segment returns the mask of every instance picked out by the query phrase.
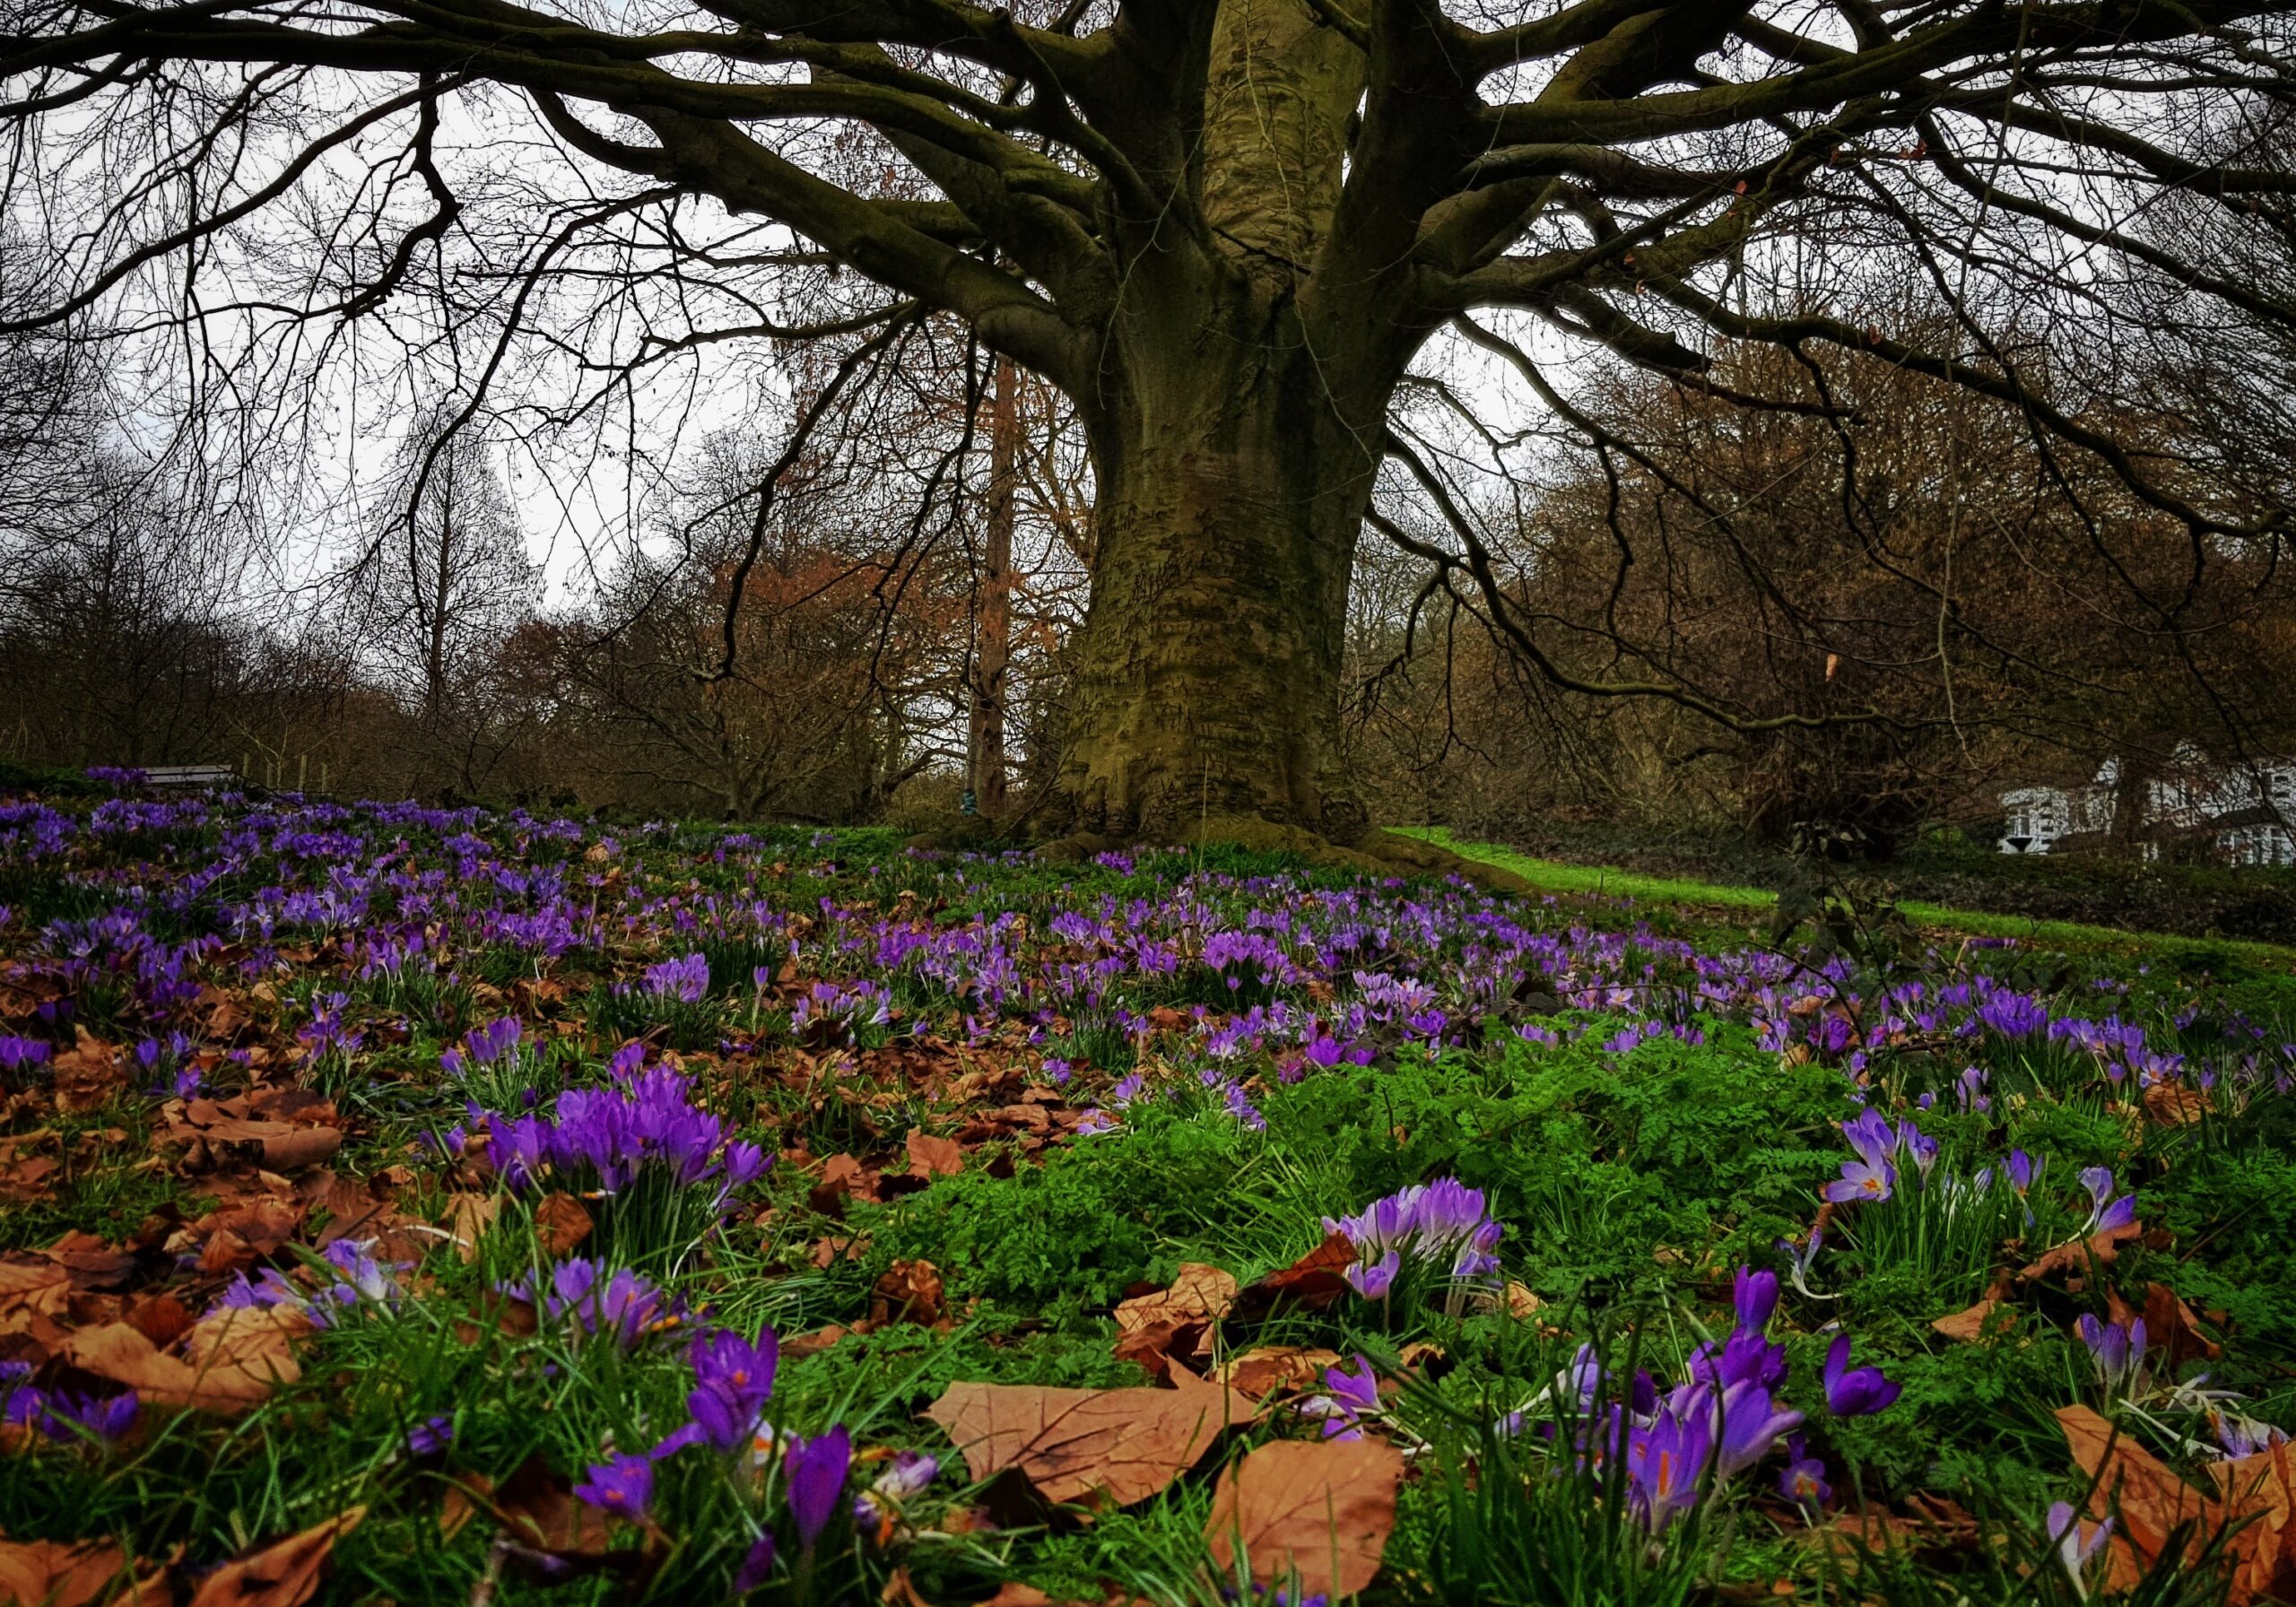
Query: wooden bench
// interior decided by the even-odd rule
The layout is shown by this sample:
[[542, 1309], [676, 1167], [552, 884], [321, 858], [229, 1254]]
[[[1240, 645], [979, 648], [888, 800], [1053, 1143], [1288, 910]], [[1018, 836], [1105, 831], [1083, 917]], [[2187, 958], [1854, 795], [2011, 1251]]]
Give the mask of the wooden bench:
[[232, 768], [225, 765], [204, 765], [144, 767], [144, 771], [146, 785], [157, 788], [178, 787], [198, 787], [208, 788], [239, 785], [240, 778]]

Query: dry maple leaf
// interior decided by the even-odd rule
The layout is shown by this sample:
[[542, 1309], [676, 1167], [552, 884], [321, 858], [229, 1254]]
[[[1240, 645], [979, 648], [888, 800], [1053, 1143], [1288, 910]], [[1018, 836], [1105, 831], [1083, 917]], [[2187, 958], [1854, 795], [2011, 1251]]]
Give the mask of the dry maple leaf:
[[1226, 1315], [1239, 1292], [1237, 1279], [1219, 1267], [1205, 1264], [1183, 1263], [1169, 1289], [1122, 1301], [1113, 1310], [1118, 1330], [1130, 1331], [1165, 1322], [1179, 1324], [1215, 1322]]
[[1257, 1406], [1237, 1393], [1208, 1386], [1168, 1390], [1140, 1387], [1098, 1390], [960, 1383], [952, 1385], [925, 1414], [943, 1428], [964, 1455], [971, 1478], [982, 1481], [1008, 1467], [1018, 1469], [1050, 1502], [1073, 1503], [1098, 1493], [1121, 1507], [1159, 1492], [1196, 1462], [1225, 1427], [1252, 1420]]
[[1239, 1547], [1248, 1558], [1252, 1578], [1265, 1585], [1288, 1580], [1296, 1573], [1300, 1594], [1355, 1594], [1369, 1586], [1378, 1571], [1396, 1518], [1396, 1493], [1404, 1465], [1401, 1452], [1383, 1441], [1279, 1440], [1259, 1446], [1222, 1472], [1205, 1533], [1214, 1560], [1222, 1570], [1232, 1570]]
[[943, 1136], [929, 1135], [918, 1129], [912, 1129], [906, 1134], [905, 1146], [913, 1171], [927, 1177], [948, 1177], [959, 1175], [963, 1170], [963, 1151], [954, 1140]]
[[1299, 1306], [1319, 1310], [1344, 1299], [1352, 1291], [1343, 1273], [1355, 1260], [1354, 1247], [1345, 1235], [1334, 1231], [1315, 1249], [1288, 1267], [1269, 1273], [1239, 1293], [1231, 1314], [1242, 1320], [1257, 1320], [1282, 1306]]
[[896, 1260], [873, 1288], [867, 1325], [873, 1329], [898, 1322], [909, 1322], [930, 1327], [947, 1321], [943, 1279], [932, 1262]]
[[301, 1377], [293, 1350], [294, 1342], [313, 1331], [308, 1316], [290, 1306], [269, 1307], [225, 1307], [190, 1325], [183, 1341], [187, 1361], [205, 1378], [229, 1369], [271, 1385], [294, 1384]]
[[1336, 1351], [1291, 1345], [1262, 1346], [1229, 1359], [1214, 1369], [1213, 1379], [1238, 1392], [1258, 1400], [1279, 1391], [1314, 1387], [1320, 1384], [1324, 1369], [1341, 1362]]
[[[2141, 1224], [2132, 1221], [2082, 1239], [2076, 1239], [2050, 1249], [2015, 1274], [2019, 1282], [2032, 1282], [2062, 1273], [2085, 1274], [2092, 1265], [2109, 1265], [2116, 1259], [2118, 1244], [2140, 1238], [2144, 1231]], [[2068, 1288], [2078, 1290], [2079, 1284], [2068, 1281]]]
[[2204, 1090], [2169, 1081], [2155, 1082], [2143, 1092], [2142, 1104], [2150, 1120], [2155, 1125], [2165, 1127], [2197, 1124], [2212, 1108], [2209, 1095]]
[[254, 1373], [226, 1359], [204, 1369], [158, 1350], [144, 1333], [123, 1322], [80, 1329], [70, 1333], [61, 1352], [70, 1363], [106, 1379], [133, 1387], [147, 1403], [230, 1413], [246, 1410], [267, 1397], [274, 1384], [270, 1372]]
[[358, 1506], [335, 1517], [223, 1564], [202, 1582], [190, 1607], [299, 1607], [314, 1594], [335, 1544], [361, 1523], [366, 1508]]
[[480, 1239], [499, 1213], [504, 1197], [498, 1194], [483, 1194], [458, 1191], [447, 1196], [447, 1208], [440, 1223], [451, 1234], [458, 1259], [466, 1264], [474, 1263], [479, 1253]]
[[2112, 1538], [2106, 1589], [2113, 1592], [2132, 1586], [2164, 1551], [2170, 1535], [2180, 1524], [2195, 1524], [2195, 1545], [2222, 1525], [2218, 1505], [2182, 1480], [2144, 1446], [2117, 1430], [2113, 1424], [2085, 1405], [2058, 1408], [2055, 1414], [2074, 1461], [2093, 1482], [2088, 1516], [2100, 1520], [2116, 1516], [2119, 1523]]
[[[1976, 1342], [1982, 1338], [1987, 1326], [2002, 1306], [2002, 1301], [1987, 1298], [1962, 1311], [1935, 1319], [1931, 1324], [1933, 1330], [1948, 1338], [1964, 1342]], [[1996, 1325], [1998, 1332], [2005, 1332], [2014, 1325], [2015, 1315], [2013, 1309], [2011, 1316]]]
[[130, 1568], [129, 1559], [118, 1545], [111, 1541], [0, 1542], [0, 1601], [29, 1607], [86, 1607], [101, 1600], [112, 1607], [161, 1607], [172, 1599], [163, 1575], [120, 1579]]
[[553, 1192], [544, 1196], [535, 1208], [533, 1222], [536, 1244], [545, 1255], [554, 1258], [567, 1255], [588, 1238], [595, 1227], [592, 1216], [579, 1200], [564, 1192]]
[[2170, 1289], [2159, 1282], [2149, 1282], [2142, 1313], [2130, 1307], [2116, 1291], [2108, 1291], [2109, 1316], [2112, 1322], [2126, 1325], [2141, 1315], [2145, 1324], [2149, 1344], [2163, 1351], [2171, 1368], [2195, 1358], [2216, 1359], [2222, 1349], [2200, 1330], [2198, 1316]]
[[2296, 1536], [2288, 1533], [2296, 1521], [2296, 1459], [2283, 1443], [2245, 1458], [2209, 1464], [2205, 1471], [2216, 1486], [2222, 1507], [2232, 1521], [2248, 1520], [2232, 1539], [2233, 1574], [2228, 1599], [2235, 1606], [2258, 1600], [2296, 1600]]

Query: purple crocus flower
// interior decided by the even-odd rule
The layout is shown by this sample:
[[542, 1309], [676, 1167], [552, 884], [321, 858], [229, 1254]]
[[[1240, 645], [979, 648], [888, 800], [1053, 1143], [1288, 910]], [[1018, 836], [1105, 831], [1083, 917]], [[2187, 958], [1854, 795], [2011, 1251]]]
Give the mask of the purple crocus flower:
[[1770, 1342], [1762, 1331], [1741, 1328], [1718, 1349], [1709, 1345], [1702, 1346], [1690, 1359], [1689, 1370], [1693, 1378], [1723, 1388], [1748, 1382], [1768, 1387], [1779, 1383], [1787, 1370], [1784, 1348]]
[[658, 997], [674, 998], [687, 1003], [699, 1003], [706, 994], [709, 984], [709, 973], [706, 958], [699, 951], [648, 967], [644, 975], [644, 991]]
[[409, 1455], [417, 1458], [429, 1458], [439, 1455], [448, 1448], [453, 1438], [452, 1419], [445, 1415], [434, 1415], [408, 1431], [405, 1442]]
[[733, 1582], [732, 1591], [735, 1597], [744, 1596], [762, 1587], [770, 1577], [776, 1555], [775, 1539], [772, 1532], [767, 1531], [760, 1535], [746, 1553]]
[[1896, 1401], [1901, 1392], [1901, 1385], [1887, 1379], [1878, 1368], [1868, 1366], [1851, 1370], [1847, 1368], [1852, 1344], [1848, 1333], [1838, 1334], [1829, 1350], [1823, 1375], [1829, 1410], [1837, 1416], [1859, 1416], [1880, 1412]]
[[1759, 1333], [1765, 1331], [1775, 1312], [1779, 1295], [1779, 1280], [1774, 1273], [1741, 1266], [1736, 1270], [1734, 1279], [1734, 1305], [1739, 1329]]
[[69, 1441], [83, 1431], [104, 1442], [116, 1441], [133, 1429], [140, 1415], [140, 1399], [133, 1389], [108, 1396], [90, 1396], [73, 1392], [57, 1392], [48, 1395], [38, 1426], [46, 1437], [56, 1441]]
[[869, 1531], [880, 1531], [896, 1516], [903, 1504], [932, 1485], [939, 1472], [939, 1461], [931, 1455], [912, 1449], [902, 1449], [887, 1462], [866, 1490], [854, 1499], [853, 1513], [857, 1525]]
[[1633, 1429], [1627, 1437], [1626, 1468], [1630, 1499], [1647, 1528], [1657, 1534], [1694, 1506], [1713, 1451], [1709, 1412], [1695, 1412], [1686, 1414], [1664, 1410], [1648, 1428]]
[[2085, 1572], [2092, 1559], [2105, 1545], [2114, 1527], [2114, 1521], [2109, 1517], [2100, 1522], [2083, 1538], [2083, 1526], [2071, 1505], [2061, 1501], [2052, 1504], [2046, 1516], [2048, 1539], [2056, 1546], [2059, 1557], [2079, 1595], [2087, 1596]]
[[2076, 1323], [2077, 1333], [2090, 1353], [2100, 1381], [2108, 1391], [2118, 1392], [2134, 1385], [2140, 1375], [2147, 1343], [2145, 1323], [2141, 1316], [2126, 1323], [2101, 1323], [2093, 1315], [2083, 1314]]
[[1779, 1406], [1765, 1385], [1749, 1382], [1730, 1385], [1720, 1395], [1720, 1427], [1717, 1438], [1717, 1468], [1720, 1477], [1730, 1477], [1762, 1460], [1782, 1439], [1804, 1422], [1803, 1413]]
[[1369, 1299], [1386, 1299], [1401, 1270], [1401, 1258], [1398, 1251], [1390, 1248], [1378, 1262], [1367, 1264], [1360, 1258], [1347, 1268], [1344, 1274], [1346, 1281], [1363, 1298]]
[[1787, 1464], [1779, 1472], [1779, 1490], [1809, 1516], [1831, 1499], [1832, 1491], [1826, 1479], [1823, 1462], [1808, 1455], [1805, 1439], [1797, 1434], [1787, 1441]]
[[1356, 1355], [1356, 1371], [1351, 1372], [1335, 1366], [1326, 1368], [1323, 1376], [1326, 1394], [1311, 1398], [1299, 1408], [1303, 1416], [1323, 1419], [1322, 1438], [1350, 1440], [1360, 1439], [1362, 1418], [1377, 1414], [1379, 1409], [1377, 1377], [1367, 1357]]
[[587, 1481], [575, 1485], [572, 1491], [576, 1498], [600, 1510], [634, 1520], [643, 1518], [653, 1492], [653, 1461], [645, 1455], [623, 1453], [613, 1455], [607, 1462], [587, 1466]]
[[785, 1456], [787, 1498], [802, 1548], [810, 1551], [831, 1520], [845, 1486], [851, 1458], [850, 1437], [842, 1425], [813, 1438], [793, 1438]]
[[2016, 1193], [2022, 1197], [2025, 1195], [2031, 1186], [2036, 1168], [2033, 1158], [2022, 1149], [2012, 1149], [2005, 1162], [2005, 1171]]
[[771, 1392], [778, 1366], [778, 1335], [767, 1327], [754, 1344], [722, 1329], [696, 1339], [691, 1353], [698, 1384], [686, 1401], [693, 1421], [709, 1441], [722, 1450], [734, 1450], [747, 1443], [764, 1404]]
[[2117, 1231], [2135, 1223], [2137, 1202], [2134, 1194], [2114, 1198], [2115, 1180], [2111, 1169], [2100, 1166], [2086, 1168], [2078, 1174], [2079, 1180], [2090, 1194], [2092, 1203], [2092, 1212], [2083, 1232], [2087, 1236]]

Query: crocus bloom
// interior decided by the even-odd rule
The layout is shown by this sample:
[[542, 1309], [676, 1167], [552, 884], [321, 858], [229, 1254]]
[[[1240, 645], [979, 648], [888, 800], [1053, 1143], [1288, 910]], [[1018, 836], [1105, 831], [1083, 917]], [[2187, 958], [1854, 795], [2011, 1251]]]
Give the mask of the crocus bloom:
[[778, 1364], [778, 1335], [767, 1327], [754, 1344], [722, 1329], [696, 1339], [691, 1353], [698, 1384], [687, 1398], [690, 1415], [709, 1442], [724, 1451], [735, 1449], [747, 1441], [772, 1388]]
[[2128, 1227], [2135, 1221], [2136, 1198], [2133, 1194], [2114, 1199], [2115, 1180], [2113, 1173], [2107, 1168], [2093, 1167], [2083, 1169], [2077, 1177], [2092, 1198], [2092, 1207], [2089, 1220], [2083, 1232], [2087, 1235], [2116, 1231]]
[[1717, 1469], [1721, 1477], [1732, 1476], [1761, 1461], [1805, 1420], [1801, 1412], [1779, 1407], [1766, 1386], [1756, 1383], [1739, 1383], [1724, 1389], [1720, 1402], [1720, 1426], [1717, 1439]]
[[811, 1550], [830, 1521], [844, 1488], [851, 1457], [850, 1437], [842, 1425], [812, 1438], [792, 1438], [785, 1460], [788, 1501], [802, 1548]]
[[1358, 1353], [1354, 1373], [1335, 1366], [1325, 1369], [1323, 1377], [1327, 1394], [1314, 1397], [1300, 1405], [1301, 1414], [1323, 1420], [1322, 1438], [1350, 1440], [1361, 1438], [1361, 1423], [1364, 1417], [1377, 1414], [1379, 1409], [1377, 1379], [1368, 1358]]
[[598, 1509], [634, 1520], [643, 1516], [651, 1498], [653, 1487], [653, 1463], [647, 1455], [626, 1454], [614, 1455], [607, 1462], [587, 1467], [588, 1480], [574, 1486], [572, 1493], [579, 1499]]
[[103, 1398], [61, 1391], [48, 1395], [39, 1426], [47, 1438], [59, 1441], [74, 1439], [82, 1430], [103, 1441], [117, 1440], [133, 1428], [141, 1413], [138, 1394], [132, 1389]]
[[1877, 1413], [1894, 1403], [1901, 1392], [1901, 1385], [1886, 1378], [1877, 1368], [1868, 1366], [1851, 1370], [1847, 1368], [1852, 1344], [1848, 1334], [1839, 1334], [1830, 1347], [1823, 1375], [1829, 1410], [1838, 1416], [1856, 1416]]
[[866, 1491], [856, 1498], [853, 1509], [856, 1524], [869, 1530], [881, 1530], [891, 1522], [904, 1503], [930, 1486], [939, 1474], [939, 1461], [929, 1454], [904, 1448], [885, 1464]]
[[1779, 1295], [1779, 1282], [1776, 1273], [1742, 1266], [1735, 1273], [1734, 1282], [1734, 1307], [1740, 1329], [1759, 1332], [1766, 1329], [1774, 1314]]
[[1783, 1496], [1801, 1507], [1807, 1516], [1830, 1500], [1832, 1494], [1822, 1461], [1808, 1455], [1805, 1440], [1797, 1435], [1788, 1441], [1788, 1463], [1780, 1472], [1778, 1487]]
[[448, 1447], [453, 1438], [452, 1419], [444, 1415], [433, 1415], [410, 1430], [406, 1437], [406, 1447], [410, 1455], [418, 1458], [426, 1458], [439, 1455]]
[[1377, 1263], [1367, 1265], [1360, 1259], [1347, 1268], [1344, 1275], [1347, 1281], [1363, 1298], [1372, 1299], [1383, 1299], [1389, 1293], [1401, 1268], [1400, 1252], [1390, 1248]]
[[1645, 1524], [1653, 1533], [1659, 1533], [1694, 1505], [1713, 1447], [1706, 1412], [1681, 1413], [1662, 1411], [1649, 1427], [1629, 1433], [1626, 1455], [1630, 1498]]
[[2127, 1323], [2100, 1323], [2093, 1315], [2084, 1314], [2076, 1322], [2076, 1331], [2092, 1355], [2098, 1376], [2108, 1391], [2119, 1391], [2134, 1385], [2140, 1375], [2147, 1342], [2144, 1320], [2139, 1316]]
[[2082, 1524], [2070, 1504], [2062, 1501], [2051, 1505], [2047, 1516], [2047, 1533], [2077, 1592], [2084, 1600], [2088, 1594], [2085, 1574], [2088, 1564], [2109, 1538], [2115, 1524], [2109, 1517], [2099, 1523], [2083, 1538]]
[[1777, 1247], [1789, 1257], [1788, 1275], [1793, 1285], [1801, 1295], [1813, 1299], [1835, 1299], [1839, 1297], [1819, 1295], [1808, 1286], [1808, 1274], [1824, 1241], [1822, 1229], [1813, 1228], [1805, 1244], [1798, 1247], [1787, 1240], [1779, 1240]]
[[767, 1531], [760, 1535], [744, 1557], [733, 1583], [733, 1593], [736, 1597], [745, 1595], [761, 1587], [768, 1581], [772, 1570], [776, 1551], [773, 1533]]

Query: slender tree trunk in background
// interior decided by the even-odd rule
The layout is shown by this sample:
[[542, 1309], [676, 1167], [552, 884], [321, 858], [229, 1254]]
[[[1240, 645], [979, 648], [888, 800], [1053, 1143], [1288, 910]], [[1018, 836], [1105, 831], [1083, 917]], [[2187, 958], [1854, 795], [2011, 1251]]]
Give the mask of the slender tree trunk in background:
[[1010, 359], [996, 361], [991, 403], [990, 470], [987, 500], [984, 565], [978, 623], [978, 638], [968, 730], [969, 778], [980, 814], [995, 819], [1004, 812], [1006, 776], [1005, 740], [1007, 682], [1011, 654], [1012, 551], [1016, 499], [1019, 421], [1017, 415], [1018, 374]]

